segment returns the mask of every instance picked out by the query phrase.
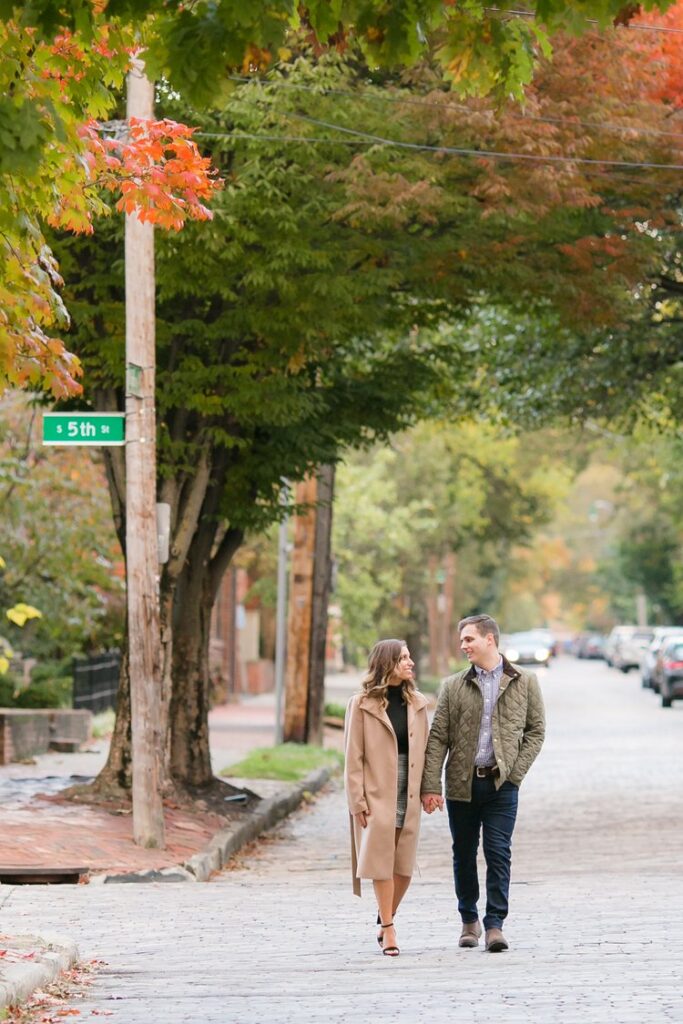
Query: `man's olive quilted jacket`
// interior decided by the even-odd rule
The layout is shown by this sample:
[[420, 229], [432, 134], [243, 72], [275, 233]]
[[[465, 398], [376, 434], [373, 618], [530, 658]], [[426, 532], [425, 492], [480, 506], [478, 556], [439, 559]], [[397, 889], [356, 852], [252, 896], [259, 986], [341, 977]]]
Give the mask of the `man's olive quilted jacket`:
[[[484, 700], [476, 680], [475, 667], [470, 668], [445, 679], [442, 685], [430, 732], [421, 789], [422, 793], [442, 793], [441, 777], [444, 760], [447, 756], [445, 773], [446, 798], [469, 802]], [[545, 733], [545, 720], [542, 696], [536, 675], [512, 665], [503, 657], [503, 671], [492, 724], [494, 753], [501, 774], [495, 779], [497, 788], [507, 780], [518, 787], [541, 749]]]

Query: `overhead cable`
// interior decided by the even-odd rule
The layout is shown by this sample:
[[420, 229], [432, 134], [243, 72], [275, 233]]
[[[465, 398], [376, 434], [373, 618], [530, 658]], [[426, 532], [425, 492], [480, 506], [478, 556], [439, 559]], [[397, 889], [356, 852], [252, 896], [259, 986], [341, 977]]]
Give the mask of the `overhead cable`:
[[[631, 30], [636, 30], [678, 34], [683, 34], [683, 29], [679, 28], [659, 25], [649, 25], [641, 24], [630, 21], [613, 27], [625, 28]], [[485, 7], [484, 11], [489, 12], [527, 18], [536, 20], [536, 16], [533, 12], [521, 10], [509, 9], [505, 9], [494, 7]], [[601, 23], [597, 19], [585, 18], [586, 23], [602, 27]], [[542, 24], [542, 18], [538, 19]]]
[[[367, 99], [374, 102], [390, 102], [444, 110], [456, 110], [472, 114], [480, 112], [465, 104], [450, 101], [443, 103], [412, 97], [405, 97], [390, 93], [384, 95], [337, 89], [322, 89], [280, 79], [271, 79], [261, 80], [246, 76], [230, 75], [231, 80], [243, 83], [257, 82], [269, 85], [275, 85], [302, 91], [307, 91], [319, 96], [334, 95], [357, 99]], [[675, 132], [668, 132], [656, 129], [642, 128], [605, 122], [584, 121], [579, 119], [512, 113], [508, 115], [517, 120], [527, 120], [537, 122], [566, 125], [570, 127], [582, 127], [604, 129], [609, 131], [668, 137], [683, 140], [683, 131]]]
[[[591, 158], [560, 155], [543, 155], [427, 144], [405, 142], [351, 129], [322, 120], [299, 114], [288, 114], [306, 122], [350, 135], [359, 140], [359, 143], [424, 152], [430, 152], [499, 160], [545, 163], [554, 163], [599, 166], [628, 169], [639, 168], [670, 170], [683, 170], [683, 164], [614, 160], [606, 158]], [[239, 132], [209, 133], [199, 131], [195, 133], [197, 137], [207, 137], [319, 144], [343, 144], [344, 140], [305, 136], [287, 136], [267, 134]]]

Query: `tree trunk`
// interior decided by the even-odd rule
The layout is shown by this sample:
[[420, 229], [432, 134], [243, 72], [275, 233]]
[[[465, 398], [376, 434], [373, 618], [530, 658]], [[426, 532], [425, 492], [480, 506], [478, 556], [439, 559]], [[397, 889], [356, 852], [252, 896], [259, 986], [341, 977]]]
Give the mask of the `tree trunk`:
[[304, 513], [294, 518], [294, 539], [291, 563], [287, 641], [284, 726], [283, 737], [285, 742], [305, 743], [307, 739], [307, 728], [311, 635], [311, 616], [316, 523], [317, 479], [316, 474], [310, 474], [305, 480], [296, 485], [295, 498], [297, 504], [309, 506]]
[[128, 649], [125, 637], [120, 671], [115, 724], [111, 739], [107, 762], [91, 786], [81, 788], [81, 794], [107, 799], [130, 800], [132, 783], [131, 727], [130, 690], [128, 663]]
[[171, 745], [170, 707], [173, 689], [173, 663], [174, 633], [173, 622], [176, 579], [164, 571], [160, 584], [160, 605], [161, 683], [160, 705], [161, 717], [160, 729], [162, 740], [162, 777], [163, 783], [162, 792], [167, 795], [172, 789]]
[[173, 637], [173, 690], [170, 705], [170, 764], [173, 781], [182, 787], [201, 787], [209, 785], [213, 780], [209, 744], [208, 714], [209, 710], [209, 681], [208, 660], [211, 612], [213, 603], [208, 566], [189, 561], [179, 579], [176, 592]]
[[[183, 791], [211, 785], [214, 781], [210, 760], [208, 717], [210, 702], [209, 675], [209, 649], [211, 612], [220, 582], [243, 538], [241, 530], [221, 524], [218, 508], [227, 470], [227, 458], [213, 452], [213, 458], [204, 455], [182, 502], [167, 479], [162, 484], [162, 497], [176, 510], [171, 547], [171, 558], [165, 567], [160, 581], [161, 703], [158, 722], [163, 744], [162, 770], [164, 794], [174, 793], [182, 798]], [[123, 646], [126, 671], [122, 675], [115, 728], [107, 764], [92, 786], [80, 787], [83, 795], [115, 794], [130, 799], [131, 775], [131, 723], [127, 644]], [[120, 493], [124, 467], [113, 464], [107, 468], [114, 513], [124, 508]]]
[[311, 631], [309, 659], [307, 712], [306, 721], [306, 742], [321, 746], [323, 741], [324, 688], [327, 642], [328, 609], [331, 574], [331, 540], [334, 490], [334, 465], [324, 465], [318, 475], [318, 482], [314, 550], [311, 609]]

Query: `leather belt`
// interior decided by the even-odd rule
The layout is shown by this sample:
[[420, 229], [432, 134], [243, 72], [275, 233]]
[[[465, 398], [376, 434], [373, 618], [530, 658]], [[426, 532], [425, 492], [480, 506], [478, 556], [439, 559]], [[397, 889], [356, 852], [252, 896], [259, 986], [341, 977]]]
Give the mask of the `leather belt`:
[[475, 773], [477, 778], [482, 778], [498, 776], [500, 773], [500, 768], [496, 765], [491, 766], [475, 766]]

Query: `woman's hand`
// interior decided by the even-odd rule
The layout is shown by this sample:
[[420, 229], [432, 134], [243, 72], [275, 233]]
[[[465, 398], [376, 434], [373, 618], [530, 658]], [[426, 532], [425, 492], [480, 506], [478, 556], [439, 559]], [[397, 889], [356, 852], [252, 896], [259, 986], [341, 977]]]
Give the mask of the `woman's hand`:
[[368, 814], [365, 812], [360, 812], [354, 815], [355, 821], [359, 824], [361, 828], [367, 828], [367, 820]]
[[441, 811], [443, 811], [444, 802], [443, 797], [439, 794], [423, 794], [421, 800], [423, 809], [427, 814], [431, 814], [437, 808]]

